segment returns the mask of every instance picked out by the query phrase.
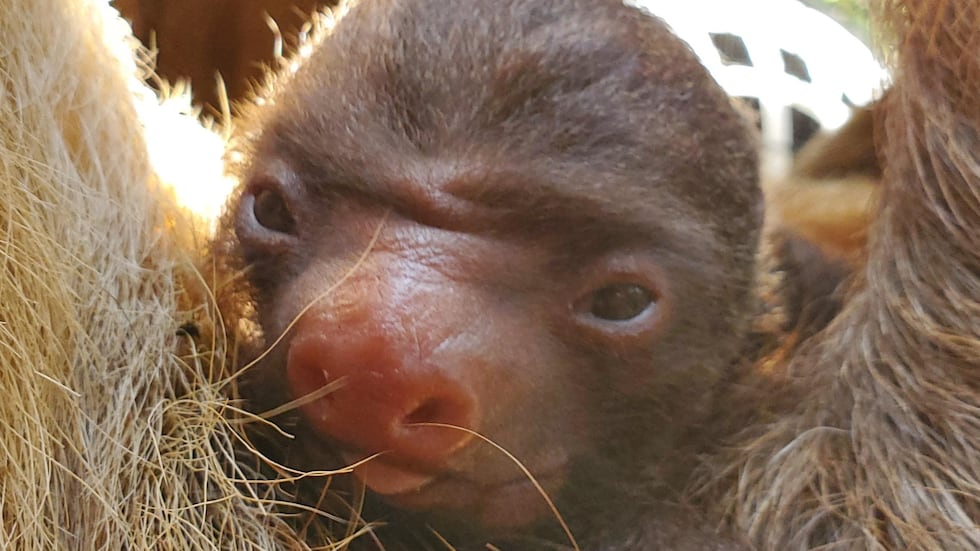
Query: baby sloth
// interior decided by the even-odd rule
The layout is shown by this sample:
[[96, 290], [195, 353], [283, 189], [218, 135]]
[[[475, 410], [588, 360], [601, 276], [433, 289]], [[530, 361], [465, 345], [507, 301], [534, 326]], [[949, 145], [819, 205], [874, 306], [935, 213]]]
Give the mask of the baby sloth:
[[754, 289], [762, 210], [753, 140], [725, 94], [663, 22], [617, 0], [364, 0], [352, 7], [294, 74], [281, 75], [249, 117], [238, 147], [242, 184], [227, 221], [246, 267], [269, 354], [250, 373], [244, 391], [259, 409], [306, 397], [287, 457], [306, 468], [330, 469], [360, 462], [353, 474], [379, 502], [439, 531], [460, 549], [493, 543], [503, 549], [741, 549], [700, 519], [681, 498], [699, 454], [714, 440], [705, 424], [747, 348], [749, 324], [758, 311]]

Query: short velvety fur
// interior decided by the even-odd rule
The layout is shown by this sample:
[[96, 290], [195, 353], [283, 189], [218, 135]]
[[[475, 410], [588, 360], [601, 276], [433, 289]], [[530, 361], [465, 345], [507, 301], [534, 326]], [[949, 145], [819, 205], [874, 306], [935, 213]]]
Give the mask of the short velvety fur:
[[[577, 451], [557, 504], [586, 548], [610, 548], [604, 541], [643, 518], [646, 529], [621, 536], [627, 540], [687, 542], [690, 548], [712, 548], [713, 530], [691, 522], [679, 494], [699, 446], [698, 423], [709, 412], [716, 386], [740, 352], [754, 311], [755, 255], [763, 218], [753, 141], [743, 121], [691, 53], [660, 21], [616, 1], [360, 2], [260, 110], [241, 145], [243, 180], [256, 182], [285, 172], [300, 192], [293, 212], [301, 245], [274, 252], [246, 244], [243, 251], [259, 298], [259, 319], [270, 340], [337, 277], [366, 242], [363, 237], [338, 246], [338, 234], [366, 235], [374, 225], [353, 223], [344, 206], [390, 209], [388, 225], [402, 219], [447, 233], [507, 244], [526, 251], [498, 265], [483, 259], [498, 256], [495, 249], [436, 247], [471, 285], [476, 317], [482, 300], [522, 301], [550, 285], [561, 286], [614, 252], [638, 250], [658, 263], [670, 295], [669, 318], [657, 338], [622, 344], [589, 338], [564, 326], [525, 327], [540, 314], [504, 318], [473, 334], [491, 344], [510, 339], [545, 339], [545, 345], [511, 343], [513, 347], [542, 350], [533, 360], [514, 358], [479, 347], [496, 378], [512, 377], [508, 370], [529, 360], [553, 389], [540, 388], [540, 404], [529, 398], [512, 403], [513, 413], [484, 412], [483, 432], [521, 457], [523, 437], [507, 444], [507, 425], [538, 419], [540, 437], [574, 429], [547, 426], [551, 417], [585, 418], [589, 452]], [[280, 346], [258, 371], [263, 397], [271, 407], [289, 397], [288, 391], [269, 392], [281, 384], [288, 346]], [[544, 530], [517, 530], [518, 538], [565, 539], [552, 520]], [[450, 521], [436, 524], [448, 534], [468, 522]], [[481, 397], [507, 391], [491, 379]], [[460, 463], [478, 470], [483, 452]], [[534, 269], [505, 271], [523, 258]], [[424, 309], [453, 307], [437, 302], [412, 305]], [[422, 317], [409, 322], [431, 332]], [[638, 501], [623, 501], [624, 491], [637, 494]], [[497, 295], [494, 285], [514, 290]], [[439, 510], [433, 517], [458, 517]], [[495, 332], [497, 324], [518, 326]], [[496, 316], [489, 305], [482, 315]]]

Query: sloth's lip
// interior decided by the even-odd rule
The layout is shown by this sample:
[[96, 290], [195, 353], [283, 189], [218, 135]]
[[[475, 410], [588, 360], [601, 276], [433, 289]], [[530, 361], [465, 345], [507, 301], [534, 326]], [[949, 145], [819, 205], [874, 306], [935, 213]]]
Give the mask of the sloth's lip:
[[350, 464], [356, 464], [353, 471], [356, 477], [373, 491], [383, 496], [403, 494], [417, 491], [437, 479], [440, 475], [407, 466], [386, 461], [382, 455], [364, 460], [363, 454], [359, 455], [348, 452], [342, 452], [343, 459]]
[[[550, 514], [551, 509], [541, 491], [550, 496], [560, 488], [567, 478], [566, 462], [536, 470], [535, 479], [540, 488], [525, 475], [501, 481], [482, 482], [455, 471], [425, 471], [388, 460], [382, 455], [362, 462], [353, 468], [355, 476], [388, 503], [400, 509], [415, 511], [442, 510], [469, 517], [485, 527], [510, 528], [528, 524], [543, 516]], [[364, 457], [345, 452], [343, 458], [353, 464]]]
[[457, 517], [473, 521], [485, 528], [495, 530], [516, 528], [527, 525], [552, 514], [551, 506], [542, 494], [553, 496], [566, 480], [566, 470], [562, 468], [554, 471], [543, 472], [535, 476], [538, 486], [528, 478], [524, 476], [489, 485], [482, 485], [463, 478], [450, 477], [433, 480], [414, 491], [383, 496], [390, 504], [402, 509], [418, 511], [435, 510], [446, 511]]

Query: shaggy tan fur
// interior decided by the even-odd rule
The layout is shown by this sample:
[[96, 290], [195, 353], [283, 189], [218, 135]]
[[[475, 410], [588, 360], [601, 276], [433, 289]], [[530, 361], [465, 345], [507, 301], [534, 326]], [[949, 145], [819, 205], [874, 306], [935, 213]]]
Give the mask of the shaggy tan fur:
[[[192, 264], [205, 235], [191, 231], [206, 229], [178, 209], [149, 166], [143, 131], [135, 106], [156, 102], [139, 83], [132, 47], [126, 45], [129, 30], [104, 3], [91, 0], [0, 0], [0, 411], [0, 548], [13, 550], [222, 549], [303, 548], [249, 485], [235, 482], [245, 476], [231, 466], [235, 434], [225, 419], [230, 418], [221, 383], [212, 384], [210, 369], [220, 370], [219, 356], [176, 355], [182, 340], [176, 328], [193, 317], [210, 318], [206, 293], [192, 299], [179, 282], [198, 287]], [[175, 126], [204, 133], [199, 124]], [[179, 135], [172, 147], [196, 137]], [[220, 340], [203, 344], [220, 351]]]

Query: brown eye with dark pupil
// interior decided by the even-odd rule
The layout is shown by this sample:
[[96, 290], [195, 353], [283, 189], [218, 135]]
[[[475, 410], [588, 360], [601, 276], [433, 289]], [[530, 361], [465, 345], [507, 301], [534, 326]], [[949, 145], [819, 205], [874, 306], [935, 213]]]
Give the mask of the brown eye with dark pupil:
[[264, 189], [257, 192], [254, 197], [253, 211], [256, 221], [266, 229], [281, 233], [293, 233], [295, 229], [295, 222], [282, 196], [274, 190]]
[[625, 321], [635, 318], [644, 312], [654, 300], [652, 293], [646, 288], [633, 284], [614, 284], [602, 288], [594, 292], [590, 312], [596, 318], [612, 321]]

